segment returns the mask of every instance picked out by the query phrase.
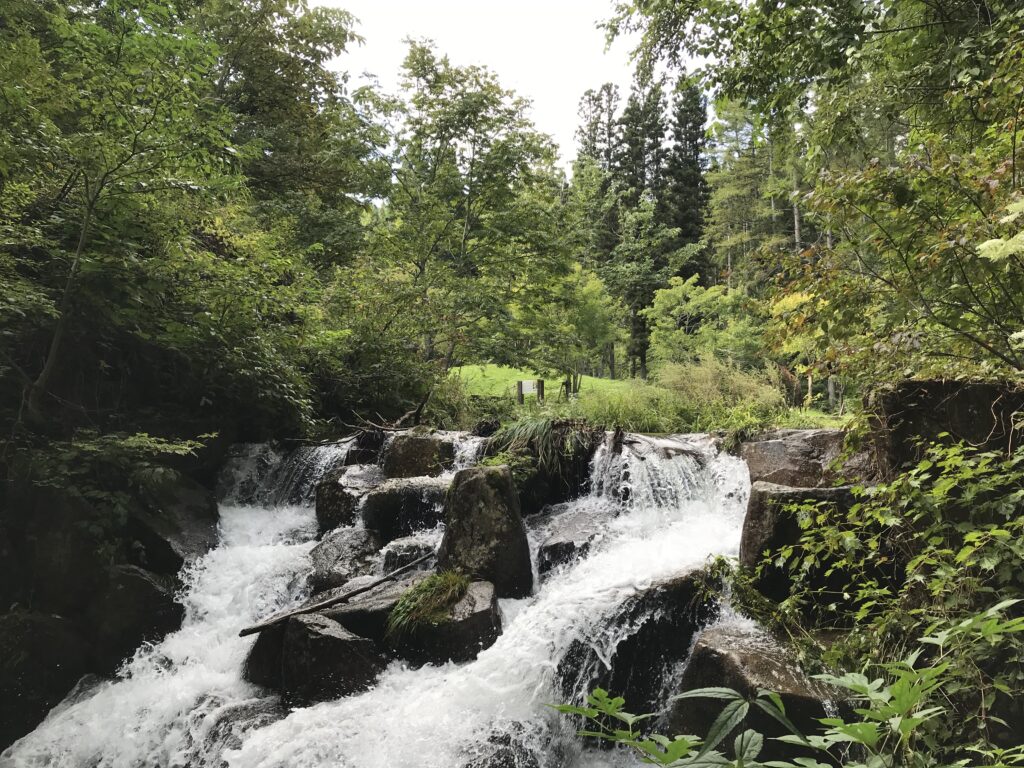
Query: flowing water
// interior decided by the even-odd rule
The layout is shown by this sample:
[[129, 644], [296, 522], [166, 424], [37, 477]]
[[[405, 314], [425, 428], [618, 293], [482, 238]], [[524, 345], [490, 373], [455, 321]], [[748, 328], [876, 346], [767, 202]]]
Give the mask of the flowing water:
[[[141, 648], [116, 679], [78, 692], [0, 758], [0, 768], [31, 766], [172, 766], [408, 768], [459, 768], [500, 745], [522, 744], [540, 767], [598, 765], [604, 757], [580, 754], [570, 726], [544, 705], [564, 699], [555, 671], [572, 643], [582, 640], [593, 646], [598, 659], [610, 659], [618, 643], [636, 628], [608, 621], [624, 603], [658, 582], [700, 567], [712, 556], [736, 554], [749, 483], [745, 466], [736, 458], [718, 454], [708, 438], [687, 436], [672, 440], [637, 438], [620, 455], [601, 448], [592, 463], [591, 494], [567, 505], [568, 511], [592, 515], [598, 533], [585, 559], [550, 572], [529, 599], [501, 601], [504, 633], [472, 663], [413, 668], [396, 660], [372, 691], [286, 713], [275, 697], [241, 679], [242, 664], [254, 638], [238, 638], [238, 629], [305, 597], [305, 577], [316, 528], [311, 499], [317, 480], [343, 460], [348, 444], [301, 449], [285, 457], [264, 447], [250, 446], [224, 469], [220, 545], [188, 570], [182, 595], [188, 613], [182, 628], [157, 645]], [[456, 453], [461, 467], [473, 463], [480, 442], [465, 439]]]

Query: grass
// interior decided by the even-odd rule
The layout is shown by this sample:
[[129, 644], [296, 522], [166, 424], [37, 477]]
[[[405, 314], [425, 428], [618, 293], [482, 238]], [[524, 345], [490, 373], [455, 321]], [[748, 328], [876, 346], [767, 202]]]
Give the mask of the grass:
[[[553, 377], [544, 377], [532, 371], [491, 364], [483, 365], [468, 365], [452, 369], [452, 374], [460, 377], [469, 395], [488, 397], [514, 396], [516, 380], [532, 380], [544, 378], [547, 398], [556, 399], [559, 393], [560, 379]], [[580, 397], [594, 392], [627, 391], [632, 383], [627, 380], [616, 380], [584, 376], [581, 378]]]
[[469, 577], [453, 571], [443, 571], [429, 576], [403, 593], [389, 615], [387, 626], [387, 634], [395, 638], [413, 633], [419, 628], [441, 624], [448, 620], [451, 609], [465, 595], [470, 583]]

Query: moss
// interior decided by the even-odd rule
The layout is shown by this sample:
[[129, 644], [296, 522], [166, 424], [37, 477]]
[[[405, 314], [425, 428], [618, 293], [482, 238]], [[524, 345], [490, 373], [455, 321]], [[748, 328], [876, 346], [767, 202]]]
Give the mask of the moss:
[[409, 589], [402, 595], [389, 615], [387, 629], [387, 634], [392, 637], [415, 633], [418, 629], [428, 626], [434, 626], [448, 621], [452, 607], [465, 595], [470, 583], [469, 577], [455, 571], [443, 571], [431, 575]]
[[533, 477], [537, 472], [537, 463], [534, 458], [526, 454], [508, 451], [502, 451], [492, 456], [488, 456], [480, 461], [480, 466], [508, 466], [517, 487]]

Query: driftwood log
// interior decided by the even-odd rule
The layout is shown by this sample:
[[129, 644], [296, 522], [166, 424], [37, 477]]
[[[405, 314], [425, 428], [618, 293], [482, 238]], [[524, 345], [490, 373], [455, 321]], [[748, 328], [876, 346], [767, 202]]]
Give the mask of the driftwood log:
[[435, 553], [430, 553], [415, 560], [385, 576], [369, 584], [338, 596], [282, 613], [260, 623], [242, 629], [238, 635], [242, 637], [258, 633], [282, 623], [295, 616], [315, 612], [347, 601], [353, 597], [371, 590], [407, 572], [416, 566], [434, 557]]

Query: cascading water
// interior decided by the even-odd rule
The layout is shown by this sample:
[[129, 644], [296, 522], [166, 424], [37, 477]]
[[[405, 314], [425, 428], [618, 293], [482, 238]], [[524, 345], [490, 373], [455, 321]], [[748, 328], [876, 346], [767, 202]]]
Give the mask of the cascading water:
[[[309, 501], [316, 480], [344, 457], [343, 449], [322, 447], [284, 461], [254, 448], [226, 470], [234, 489], [221, 506], [221, 544], [186, 573], [183, 598], [189, 610], [183, 628], [155, 646], [141, 649], [115, 682], [104, 683], [58, 710], [0, 758], [0, 766], [235, 766], [345, 766], [352, 768], [459, 768], [503, 744], [519, 744], [539, 767], [596, 765], [602, 757], [580, 757], [572, 728], [544, 705], [565, 699], [556, 677], [559, 663], [573, 643], [586, 642], [605, 660], [634, 628], [608, 621], [623, 604], [653, 585], [702, 566], [710, 556], [736, 554], [748, 487], [747, 471], [740, 460], [717, 453], [709, 439], [692, 437], [661, 441], [636, 437], [620, 455], [602, 447], [593, 461], [592, 494], [568, 504], [568, 511], [592, 515], [599, 532], [583, 560], [551, 570], [530, 598], [502, 601], [504, 633], [472, 663], [417, 667], [394, 661], [374, 688], [362, 694], [284, 713], [276, 698], [241, 680], [242, 665], [253, 638], [238, 638], [238, 629], [302, 598], [316, 524]], [[469, 465], [479, 449], [467, 440], [457, 453], [460, 464]], [[284, 465], [301, 461], [303, 469]]]

